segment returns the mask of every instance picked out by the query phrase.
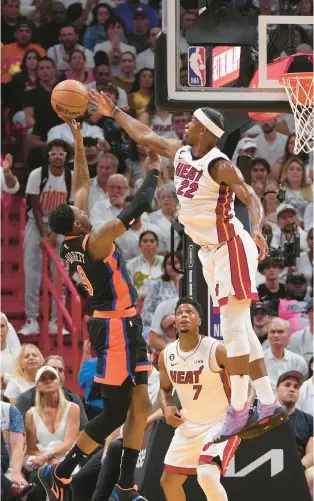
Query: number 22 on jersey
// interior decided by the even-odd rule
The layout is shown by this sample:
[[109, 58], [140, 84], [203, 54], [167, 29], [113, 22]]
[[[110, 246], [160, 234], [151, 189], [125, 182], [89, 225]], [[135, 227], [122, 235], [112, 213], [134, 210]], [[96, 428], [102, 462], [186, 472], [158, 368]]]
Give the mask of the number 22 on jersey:
[[93, 288], [91, 283], [88, 279], [83, 269], [79, 264], [77, 267], [77, 272], [83, 284], [87, 291], [90, 296], [93, 296]]

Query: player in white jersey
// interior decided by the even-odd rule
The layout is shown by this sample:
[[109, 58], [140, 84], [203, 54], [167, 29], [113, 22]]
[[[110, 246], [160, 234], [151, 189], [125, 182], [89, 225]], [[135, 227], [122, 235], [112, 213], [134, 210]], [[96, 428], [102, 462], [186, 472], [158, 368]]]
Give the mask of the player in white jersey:
[[[97, 113], [113, 117], [134, 141], [174, 160], [177, 194], [181, 205], [179, 218], [185, 226], [185, 231], [197, 244], [201, 245], [199, 256], [203, 266], [203, 272], [215, 305], [220, 307], [221, 319], [221, 330], [228, 355], [226, 365], [231, 381], [231, 406], [222, 429], [217, 433], [216, 441], [220, 441], [237, 434], [248, 425], [249, 407], [247, 400], [249, 379], [251, 375], [259, 402], [258, 406], [259, 414], [258, 422], [262, 425], [267, 424], [268, 429], [277, 426], [287, 419], [287, 413], [274, 396], [266, 370], [261, 345], [253, 329], [250, 316], [251, 301], [258, 298], [255, 280], [258, 261], [265, 258], [268, 251], [267, 244], [261, 232], [263, 210], [259, 199], [252, 188], [246, 184], [241, 173], [217, 147], [217, 143], [225, 130], [225, 117], [220, 111], [209, 108], [199, 108], [194, 112], [191, 122], [187, 125], [183, 140], [165, 139], [157, 135], [144, 125], [126, 114], [114, 105], [106, 95], [90, 91], [91, 103], [95, 105]], [[253, 238], [246, 232], [234, 213], [234, 199], [236, 195], [248, 208], [251, 218]], [[256, 246], [260, 249], [259, 258]]]
[[[167, 423], [177, 428], [164, 460], [164, 471], [160, 481], [167, 501], [185, 501], [185, 495], [182, 486], [189, 475], [197, 475], [199, 483], [209, 501], [227, 501], [226, 491], [220, 483], [220, 476], [224, 474], [240, 442], [236, 435], [221, 443], [213, 443], [213, 438], [224, 422], [229, 405], [230, 389], [229, 378], [223, 367], [227, 360], [226, 348], [219, 342], [210, 337], [201, 336], [199, 331], [202, 317], [202, 309], [198, 302], [188, 298], [181, 298], [175, 308], [176, 326], [179, 336], [178, 340], [167, 345], [159, 357], [160, 382], [159, 403], [162, 409]], [[174, 389], [176, 391], [182, 407], [180, 412], [175, 405], [172, 394]]]

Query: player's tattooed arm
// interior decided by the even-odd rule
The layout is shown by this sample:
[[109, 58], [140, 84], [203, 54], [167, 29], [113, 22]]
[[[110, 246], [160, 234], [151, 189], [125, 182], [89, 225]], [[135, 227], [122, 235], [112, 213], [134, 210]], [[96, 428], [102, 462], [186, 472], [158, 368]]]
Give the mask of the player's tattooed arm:
[[165, 139], [155, 133], [146, 125], [126, 114], [111, 101], [110, 98], [103, 93], [99, 93], [93, 89], [91, 89], [89, 94], [90, 98], [90, 104], [94, 106], [96, 110], [92, 113], [97, 113], [106, 116], [113, 117], [131, 138], [137, 143], [145, 146], [155, 151], [161, 155], [173, 159], [178, 149], [182, 146], [182, 142], [180, 140], [172, 139]]
[[172, 393], [173, 389], [173, 386], [169, 378], [166, 368], [164, 358], [164, 351], [162, 351], [159, 356], [158, 361], [159, 370], [160, 378], [160, 388], [158, 396], [158, 401], [163, 413], [165, 419], [168, 424], [174, 427], [180, 426], [184, 421], [178, 408], [174, 404]]
[[81, 131], [81, 124], [76, 122], [74, 119], [70, 120], [64, 119], [70, 128], [74, 138], [74, 164], [73, 177], [74, 205], [88, 214], [88, 199], [90, 191], [90, 178], [83, 140], [83, 137]]
[[260, 200], [254, 191], [253, 188], [246, 183], [239, 169], [231, 164], [229, 161], [222, 159], [216, 162], [211, 172], [215, 181], [219, 184], [223, 183], [229, 186], [238, 198], [249, 210], [251, 221], [251, 227], [252, 237], [260, 251], [259, 260], [265, 259], [268, 253], [268, 248], [267, 243], [262, 234], [262, 226], [264, 215], [263, 207]]

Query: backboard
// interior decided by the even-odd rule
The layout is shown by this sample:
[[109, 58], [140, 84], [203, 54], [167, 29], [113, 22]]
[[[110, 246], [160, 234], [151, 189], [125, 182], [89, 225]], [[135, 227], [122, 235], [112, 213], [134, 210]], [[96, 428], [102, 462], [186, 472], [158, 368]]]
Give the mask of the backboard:
[[[291, 112], [286, 93], [279, 81], [281, 73], [297, 71], [313, 71], [311, 58], [312, 48], [313, 19], [309, 0], [253, 0], [248, 8], [246, 0], [218, 0], [191, 2], [180, 0], [163, 0], [162, 9], [162, 32], [157, 39], [155, 48], [156, 94], [157, 105], [165, 109], [174, 110], [178, 109], [193, 110], [200, 106], [210, 106], [229, 111], [246, 112], [252, 111], [275, 112]], [[199, 7], [186, 12], [182, 9], [194, 3]], [[298, 15], [304, 12], [309, 15]], [[258, 3], [259, 8], [253, 6]]]

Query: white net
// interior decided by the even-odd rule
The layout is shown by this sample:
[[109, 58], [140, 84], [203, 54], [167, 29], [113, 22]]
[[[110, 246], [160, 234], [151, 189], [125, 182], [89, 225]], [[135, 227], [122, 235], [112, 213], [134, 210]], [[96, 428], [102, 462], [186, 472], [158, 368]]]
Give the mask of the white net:
[[283, 75], [280, 81], [285, 87], [294, 116], [295, 124], [296, 139], [293, 153], [298, 154], [301, 150], [308, 153], [314, 150], [314, 80], [313, 73], [303, 74], [304, 75], [287, 74]]

